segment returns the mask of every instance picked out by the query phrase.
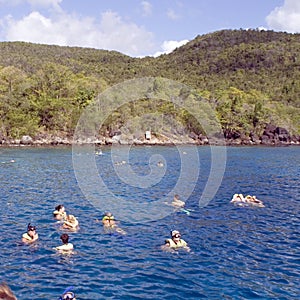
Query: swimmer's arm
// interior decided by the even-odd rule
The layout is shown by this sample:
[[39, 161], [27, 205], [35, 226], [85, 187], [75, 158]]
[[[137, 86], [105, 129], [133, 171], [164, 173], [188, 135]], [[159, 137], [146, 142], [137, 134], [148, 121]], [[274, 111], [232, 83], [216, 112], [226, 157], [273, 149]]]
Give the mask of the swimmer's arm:
[[188, 252], [192, 251], [191, 250], [191, 248], [190, 247], [186, 245], [187, 246], [182, 247]]
[[165, 240], [165, 244], [161, 246], [162, 249], [169, 248], [170, 248], [170, 244], [168, 240]]
[[161, 246], [161, 249], [164, 250], [169, 250], [170, 249], [170, 245], [169, 244], [165, 244]]
[[64, 221], [64, 225], [67, 225], [69, 227], [73, 227], [75, 226], [71, 223], [67, 221]]

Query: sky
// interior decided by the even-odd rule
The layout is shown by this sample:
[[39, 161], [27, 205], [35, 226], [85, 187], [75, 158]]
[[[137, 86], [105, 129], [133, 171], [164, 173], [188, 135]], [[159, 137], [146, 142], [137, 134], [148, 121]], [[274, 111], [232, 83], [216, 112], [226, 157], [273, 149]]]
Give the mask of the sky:
[[300, 33], [300, 0], [0, 0], [0, 41], [21, 41], [44, 44], [51, 44], [63, 46], [75, 46], [118, 51], [132, 57], [157, 56], [164, 53], [168, 53], [198, 36], [223, 29], [260, 29]]

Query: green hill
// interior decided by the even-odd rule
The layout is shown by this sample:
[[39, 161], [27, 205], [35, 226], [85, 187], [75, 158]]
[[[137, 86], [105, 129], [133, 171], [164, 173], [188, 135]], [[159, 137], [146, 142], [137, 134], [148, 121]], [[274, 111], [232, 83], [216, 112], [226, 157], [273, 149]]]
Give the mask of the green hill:
[[[254, 134], [261, 136], [266, 125], [271, 124], [286, 128], [291, 134], [300, 135], [300, 34], [290, 34], [281, 32], [250, 30], [224, 30], [200, 36], [169, 54], [158, 57], [132, 58], [117, 52], [75, 47], [65, 47], [17, 42], [0, 42], [0, 139], [19, 138], [23, 135], [39, 136], [52, 134], [71, 137], [81, 112], [93, 100], [95, 95], [109, 87], [128, 79], [144, 77], [162, 77], [172, 79], [185, 84], [197, 90], [197, 95], [207, 99], [217, 112], [227, 138], [234, 136], [249, 136]], [[128, 108], [122, 107], [107, 122], [102, 133], [116, 130], [130, 120], [138, 120], [140, 111], [159, 114], [168, 114], [183, 123], [187, 129], [197, 135], [202, 133], [200, 128], [187, 114], [150, 100], [145, 105], [145, 98]], [[186, 94], [192, 93], [188, 88]]]

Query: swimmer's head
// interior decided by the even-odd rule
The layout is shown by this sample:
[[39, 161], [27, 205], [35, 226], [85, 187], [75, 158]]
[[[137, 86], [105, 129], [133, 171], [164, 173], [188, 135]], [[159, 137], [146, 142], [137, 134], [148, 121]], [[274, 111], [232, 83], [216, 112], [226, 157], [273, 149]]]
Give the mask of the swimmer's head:
[[64, 205], [61, 204], [55, 207], [55, 208], [57, 211], [64, 210]]
[[71, 300], [75, 299], [75, 294], [72, 292], [68, 292], [66, 293], [62, 296], [62, 300]]
[[62, 240], [63, 244], [68, 244], [69, 240], [69, 235], [65, 233], [61, 235], [60, 238]]
[[27, 231], [29, 232], [30, 231], [36, 231], [36, 226], [32, 226], [30, 222], [27, 227]]
[[111, 212], [106, 212], [103, 218], [103, 220], [114, 220], [114, 217]]
[[180, 232], [176, 230], [172, 230], [174, 231], [171, 231], [171, 237], [174, 238], [180, 238], [181, 236]]
[[59, 300], [76, 300], [76, 297], [74, 293], [69, 291], [70, 292], [65, 293], [61, 296], [60, 296]]
[[181, 197], [177, 194], [175, 194], [174, 197], [174, 199], [179, 200], [180, 198]]

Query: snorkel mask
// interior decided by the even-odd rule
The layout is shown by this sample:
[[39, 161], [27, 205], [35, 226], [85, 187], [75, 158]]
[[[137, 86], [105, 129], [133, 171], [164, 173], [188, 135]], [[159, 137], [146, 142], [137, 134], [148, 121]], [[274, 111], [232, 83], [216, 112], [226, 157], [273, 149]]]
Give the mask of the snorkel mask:
[[71, 291], [73, 288], [73, 286], [71, 286], [67, 288], [66, 289], [63, 293], [64, 294], [57, 299], [59, 300], [71, 300], [75, 299], [75, 293]]
[[35, 231], [36, 230], [36, 226], [32, 226], [30, 222], [27, 227], [27, 231]]

